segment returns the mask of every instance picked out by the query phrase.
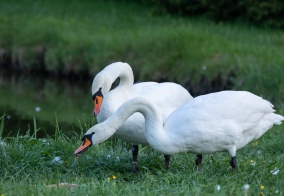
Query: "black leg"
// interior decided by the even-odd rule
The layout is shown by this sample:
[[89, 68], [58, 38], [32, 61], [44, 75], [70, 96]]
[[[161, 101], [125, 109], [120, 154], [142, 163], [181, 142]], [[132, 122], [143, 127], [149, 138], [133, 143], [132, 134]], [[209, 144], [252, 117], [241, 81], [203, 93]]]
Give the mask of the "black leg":
[[197, 154], [195, 161], [196, 165], [198, 169], [199, 172], [201, 168], [202, 159], [202, 155], [201, 154]]
[[170, 155], [164, 155], [165, 161], [165, 170], [168, 170], [169, 169]]
[[138, 145], [133, 145], [132, 150], [132, 158], [133, 156], [132, 163], [132, 171], [133, 173], [137, 173], [138, 171], [137, 163], [138, 149]]
[[237, 163], [236, 156], [235, 156], [231, 158], [230, 165], [231, 165], [234, 172], [236, 171], [237, 167]]

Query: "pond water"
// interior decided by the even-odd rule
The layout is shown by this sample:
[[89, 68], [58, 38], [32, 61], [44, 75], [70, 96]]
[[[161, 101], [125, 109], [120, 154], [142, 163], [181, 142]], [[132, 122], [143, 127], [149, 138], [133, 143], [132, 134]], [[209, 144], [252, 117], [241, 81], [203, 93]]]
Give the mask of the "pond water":
[[56, 129], [65, 132], [67, 135], [75, 132], [79, 133], [84, 132], [91, 126], [96, 123], [95, 119], [92, 115], [93, 107], [93, 103], [91, 93], [91, 85], [92, 79], [88, 78], [74, 81], [52, 77], [45, 77], [32, 74], [27, 75], [19, 73], [9, 73], [4, 71], [0, 71], [0, 117], [5, 114], [4, 123], [3, 137], [12, 136], [19, 134], [24, 135], [28, 130], [33, 133], [34, 129], [39, 129], [37, 136], [42, 137], [46, 136], [46, 134], [50, 136], [54, 135]]

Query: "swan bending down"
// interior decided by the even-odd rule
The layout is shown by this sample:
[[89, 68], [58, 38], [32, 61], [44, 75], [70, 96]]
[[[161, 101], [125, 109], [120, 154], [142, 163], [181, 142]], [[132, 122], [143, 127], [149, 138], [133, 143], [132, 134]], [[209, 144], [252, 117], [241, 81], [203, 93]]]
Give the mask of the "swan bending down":
[[[181, 86], [175, 83], [165, 82], [166, 83], [146, 82], [140, 83], [133, 85], [134, 79], [133, 73], [131, 68], [127, 63], [117, 62], [109, 65], [96, 75], [93, 81], [92, 88], [92, 94], [94, 102], [94, 114], [97, 118], [98, 124], [109, 118], [123, 103], [135, 97], [147, 97], [156, 105], [162, 117], [162, 122], [165, 122], [172, 111], [193, 97], [188, 92], [188, 91]], [[123, 123], [113, 135], [124, 141], [134, 144], [132, 150], [133, 159], [132, 164], [132, 168], [133, 172], [137, 172], [137, 166], [138, 144], [148, 144], [145, 135], [145, 122], [143, 117], [140, 113], [136, 113]], [[118, 77], [120, 80], [119, 85], [115, 88], [111, 90], [111, 86]], [[169, 155], [165, 155], [165, 168], [168, 169], [170, 157]]]
[[189, 152], [197, 154], [196, 165], [200, 168], [203, 154], [213, 153], [221, 151], [228, 151], [231, 157], [230, 164], [235, 171], [236, 167], [236, 151], [240, 149], [250, 142], [257, 139], [275, 124], [279, 126], [284, 118], [280, 115], [274, 113], [273, 106], [271, 103], [249, 92], [241, 91], [221, 91], [223, 92], [213, 93], [197, 97], [184, 104], [171, 113], [163, 126], [163, 119], [156, 105], [146, 98], [135, 98], [122, 105], [112, 116], [102, 123], [96, 125], [88, 130], [82, 139], [83, 143], [74, 153], [76, 155], [85, 150], [93, 144], [98, 144], [108, 139], [133, 113], [138, 112], [142, 113], [145, 118], [145, 123], [146, 129], [145, 133], [148, 143], [156, 150], [161, 153], [169, 155], [182, 152]]

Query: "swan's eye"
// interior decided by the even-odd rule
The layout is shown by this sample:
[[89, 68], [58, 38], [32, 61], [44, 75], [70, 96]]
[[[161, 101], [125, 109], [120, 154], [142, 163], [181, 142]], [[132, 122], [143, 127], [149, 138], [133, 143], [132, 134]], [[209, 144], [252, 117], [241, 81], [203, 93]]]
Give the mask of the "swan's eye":
[[92, 135], [96, 133], [94, 132], [92, 132]]

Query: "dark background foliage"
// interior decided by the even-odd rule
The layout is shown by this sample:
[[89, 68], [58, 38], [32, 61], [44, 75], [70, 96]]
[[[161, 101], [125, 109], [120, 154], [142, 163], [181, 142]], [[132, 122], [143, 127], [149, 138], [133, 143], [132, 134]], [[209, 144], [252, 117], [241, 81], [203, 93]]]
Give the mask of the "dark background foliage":
[[223, 0], [214, 1], [206, 0], [136, 0], [141, 3], [149, 5], [149, 11], [153, 13], [159, 13], [164, 12], [177, 15], [188, 16], [202, 16], [213, 19], [213, 20], [218, 22], [223, 21], [238, 21], [247, 22], [258, 25], [268, 27], [284, 28], [284, 1], [280, 0], [235, 0], [237, 1]]

